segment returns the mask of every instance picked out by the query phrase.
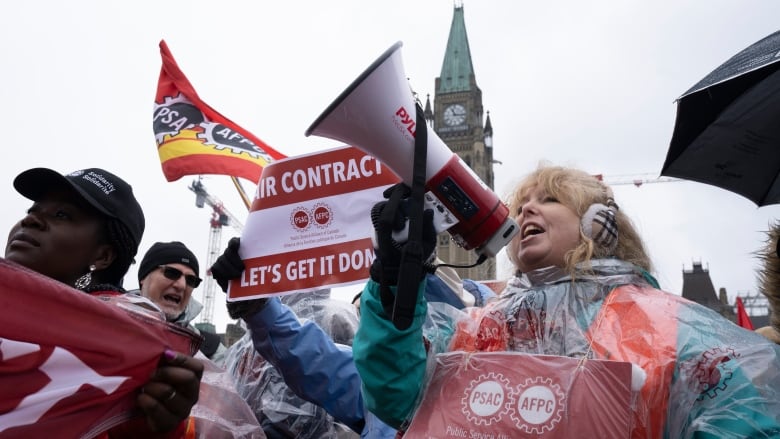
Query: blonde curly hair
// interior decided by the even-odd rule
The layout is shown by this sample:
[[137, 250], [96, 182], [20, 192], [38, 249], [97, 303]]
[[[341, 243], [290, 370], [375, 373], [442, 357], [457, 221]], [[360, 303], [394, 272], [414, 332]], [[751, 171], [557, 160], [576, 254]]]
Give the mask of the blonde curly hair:
[[[607, 204], [612, 192], [606, 184], [586, 172], [577, 169], [543, 164], [519, 183], [509, 199], [508, 205], [512, 216], [516, 216], [522, 201], [530, 192], [539, 187], [576, 213], [581, 219], [589, 207], [594, 203]], [[584, 262], [588, 264], [592, 259], [612, 257], [637, 265], [648, 272], [652, 272], [652, 264], [639, 235], [627, 215], [617, 208], [616, 215], [618, 234], [618, 243], [612, 250], [599, 245], [583, 233], [582, 227], [580, 227], [580, 244], [565, 254], [565, 270], [573, 275], [576, 265]], [[519, 234], [507, 247], [507, 255], [515, 267], [519, 266], [516, 256], [520, 240]]]

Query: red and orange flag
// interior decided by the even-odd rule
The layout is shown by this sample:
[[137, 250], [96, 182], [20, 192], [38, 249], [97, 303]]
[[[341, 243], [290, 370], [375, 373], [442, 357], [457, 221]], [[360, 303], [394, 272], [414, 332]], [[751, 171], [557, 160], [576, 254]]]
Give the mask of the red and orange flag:
[[153, 127], [163, 172], [168, 181], [175, 181], [183, 176], [201, 174], [218, 174], [244, 178], [254, 182], [258, 181], [264, 166], [270, 162], [286, 157], [203, 102], [189, 81], [178, 66], [164, 40], [160, 44], [162, 63], [153, 113]]

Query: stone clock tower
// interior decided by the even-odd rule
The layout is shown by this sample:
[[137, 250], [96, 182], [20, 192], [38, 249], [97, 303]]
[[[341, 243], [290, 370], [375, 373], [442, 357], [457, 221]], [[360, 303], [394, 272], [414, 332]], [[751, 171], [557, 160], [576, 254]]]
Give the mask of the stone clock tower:
[[[425, 116], [428, 123], [446, 145], [464, 161], [490, 188], [494, 189], [492, 138], [492, 128], [489, 115], [483, 112], [482, 93], [476, 82], [465, 26], [463, 5], [456, 3], [447, 45], [440, 75], [435, 81], [435, 92], [433, 109], [428, 96], [425, 106]], [[478, 259], [473, 250], [465, 251], [452, 241], [448, 233], [443, 233], [439, 235], [438, 252], [441, 259], [450, 264], [465, 265], [473, 264]], [[459, 275], [463, 278], [478, 280], [494, 279], [496, 275], [496, 258], [490, 258], [479, 266], [465, 269], [458, 269]]]

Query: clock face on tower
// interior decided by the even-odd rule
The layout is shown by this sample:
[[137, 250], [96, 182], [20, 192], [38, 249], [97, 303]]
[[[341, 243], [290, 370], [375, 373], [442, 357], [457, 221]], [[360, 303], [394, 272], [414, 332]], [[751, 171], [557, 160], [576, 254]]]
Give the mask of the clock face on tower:
[[443, 118], [444, 123], [449, 126], [456, 126], [461, 125], [465, 122], [466, 118], [466, 110], [464, 106], [460, 104], [454, 104], [445, 108]]

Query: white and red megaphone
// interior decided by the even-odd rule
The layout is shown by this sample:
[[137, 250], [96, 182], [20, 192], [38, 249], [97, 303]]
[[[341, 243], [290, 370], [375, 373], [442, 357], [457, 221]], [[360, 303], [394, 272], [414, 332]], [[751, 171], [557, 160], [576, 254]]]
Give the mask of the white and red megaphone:
[[416, 121], [416, 102], [407, 82], [400, 54], [401, 42], [397, 42], [368, 67], [312, 124], [305, 133], [338, 140], [354, 146], [373, 156], [393, 170], [405, 184], [412, 184], [416, 130], [427, 129], [427, 152], [425, 188], [458, 219], [456, 223], [447, 229], [457, 244], [468, 250], [474, 249], [479, 256], [494, 257], [512, 238], [518, 231], [517, 223], [509, 216], [508, 208], [457, 155], [448, 148], [426, 123], [419, 127]]

